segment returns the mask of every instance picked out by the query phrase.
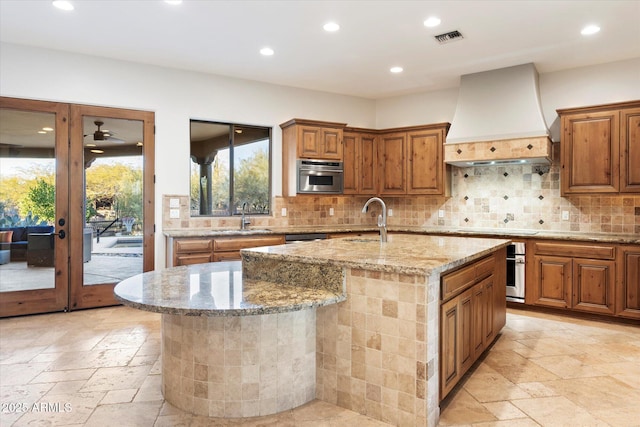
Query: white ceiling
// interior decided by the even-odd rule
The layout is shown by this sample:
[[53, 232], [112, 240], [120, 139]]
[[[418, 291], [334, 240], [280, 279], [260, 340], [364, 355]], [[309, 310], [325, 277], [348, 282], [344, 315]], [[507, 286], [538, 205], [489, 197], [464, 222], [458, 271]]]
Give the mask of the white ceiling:
[[[283, 85], [357, 96], [375, 99], [458, 86], [461, 75], [533, 62], [541, 73], [640, 57], [640, 1], [550, 1], [480, 1], [225, 1], [185, 0], [180, 6], [172, 6], [160, 0], [126, 1], [75, 0], [75, 11], [66, 12], [53, 8], [50, 1], [0, 0], [0, 41], [249, 79]], [[459, 29], [465, 39], [440, 46], [434, 39], [434, 35]], [[599, 25], [603, 31], [588, 38], [580, 34], [581, 27], [592, 23]], [[435, 14], [443, 20], [439, 27], [431, 29], [423, 26], [423, 20]], [[338, 33], [326, 33], [321, 26], [332, 19], [342, 26]], [[265, 46], [273, 47], [275, 56], [262, 57], [258, 51]], [[405, 68], [402, 74], [392, 75], [388, 69], [396, 64]]]

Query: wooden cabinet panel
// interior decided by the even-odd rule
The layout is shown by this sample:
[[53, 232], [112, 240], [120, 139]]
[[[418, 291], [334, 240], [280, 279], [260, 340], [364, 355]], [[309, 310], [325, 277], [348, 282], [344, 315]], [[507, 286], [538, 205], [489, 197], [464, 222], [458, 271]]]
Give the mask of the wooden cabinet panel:
[[213, 260], [213, 253], [196, 253], [194, 254], [176, 254], [175, 259], [174, 266], [179, 266], [196, 264], [212, 262]]
[[615, 246], [609, 245], [585, 244], [549, 242], [534, 242], [534, 248], [536, 255], [549, 255], [573, 257], [593, 258], [602, 259], [615, 259]]
[[[498, 268], [506, 268], [506, 249], [501, 249], [488, 257], [445, 275], [441, 278], [440, 333], [440, 401], [444, 398], [493, 340], [498, 332], [504, 325], [502, 320], [506, 315], [506, 302], [505, 295], [498, 301], [494, 284], [502, 280], [502, 288], [506, 287], [505, 276]], [[489, 265], [493, 265], [495, 269], [488, 277], [480, 278], [476, 274], [484, 275]], [[498, 262], [495, 258], [502, 258], [505, 262]]]
[[246, 248], [284, 244], [284, 237], [281, 235], [277, 235], [273, 236], [257, 236], [229, 237], [218, 237], [213, 239], [213, 246], [214, 252], [227, 251], [238, 251], [241, 249]]
[[406, 194], [407, 189], [406, 184], [406, 171], [407, 167], [406, 154], [406, 147], [407, 135], [405, 132], [397, 133], [381, 134], [378, 149], [378, 156], [379, 170], [382, 172], [379, 177], [379, 193], [382, 195], [395, 195]]
[[620, 103], [580, 108], [558, 110], [561, 122], [561, 195], [600, 193], [640, 193], [640, 101]]
[[177, 253], [205, 252], [210, 251], [213, 249], [212, 239], [176, 239], [175, 242], [174, 251]]
[[321, 158], [328, 159], [343, 160], [343, 129], [323, 129], [322, 133], [321, 148]]
[[617, 291], [617, 296], [616, 313], [618, 316], [635, 319], [640, 319], [640, 246], [621, 246], [619, 249], [617, 278], [618, 276]]
[[238, 261], [242, 259], [239, 249], [238, 251], [218, 252], [214, 253], [213, 256], [213, 262], [237, 261]]
[[574, 282], [572, 286], [572, 308], [580, 310], [609, 314], [614, 314], [615, 261], [584, 259], [577, 258], [573, 260], [574, 275]]
[[320, 127], [314, 127], [300, 126], [298, 129], [298, 157], [317, 159], [321, 158], [322, 149], [321, 145], [322, 131]]
[[355, 131], [345, 131], [343, 139], [344, 173], [344, 194], [373, 195], [377, 194], [377, 152], [376, 154], [377, 147], [376, 136], [372, 134]]
[[620, 165], [621, 169], [621, 192], [631, 192], [640, 193], [640, 107], [627, 110], [622, 110], [621, 117], [621, 123], [622, 125], [620, 137], [621, 153], [621, 161]]
[[431, 130], [409, 132], [407, 136], [408, 154], [407, 179], [408, 177], [407, 190], [407, 194], [442, 194], [444, 174], [443, 145], [444, 136], [442, 130]]
[[572, 281], [572, 258], [558, 257], [543, 255], [534, 255], [534, 264], [535, 268], [534, 275], [533, 303], [539, 305], [554, 307], [566, 308], [570, 307], [570, 292]]

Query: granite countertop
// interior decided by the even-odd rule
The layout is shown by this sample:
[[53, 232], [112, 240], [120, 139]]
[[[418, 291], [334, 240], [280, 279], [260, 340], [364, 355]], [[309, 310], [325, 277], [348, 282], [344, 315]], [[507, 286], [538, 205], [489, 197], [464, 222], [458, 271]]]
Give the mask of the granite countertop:
[[386, 272], [406, 274], [429, 274], [449, 270], [479, 258], [509, 244], [509, 239], [480, 238], [402, 234], [389, 234], [387, 243], [381, 243], [378, 237], [361, 237], [333, 239], [284, 245], [245, 249], [241, 251], [245, 263], [257, 259], [270, 259], [293, 262], [303, 262], [311, 264], [330, 264], [338, 266]]
[[[495, 228], [428, 227], [414, 226], [390, 225], [387, 231], [421, 234], [427, 234], [461, 236], [484, 236], [500, 238], [529, 238], [574, 241], [627, 244], [640, 244], [640, 236], [635, 234], [607, 233], [592, 233], [538, 230]], [[328, 226], [297, 226], [285, 227], [251, 228], [244, 230], [224, 228], [196, 229], [168, 229], [162, 231], [166, 237], [201, 237], [262, 235], [277, 234], [331, 233], [372, 232], [377, 232], [378, 228], [374, 225], [330, 225]]]
[[322, 289], [255, 280], [244, 280], [242, 276], [242, 266], [240, 261], [212, 263], [175, 267], [158, 271], [148, 272], [131, 277], [119, 283], [114, 290], [116, 298], [124, 304], [135, 308], [158, 313], [193, 316], [235, 316], [256, 315], [286, 312], [327, 305], [343, 301], [346, 297], [345, 293]]

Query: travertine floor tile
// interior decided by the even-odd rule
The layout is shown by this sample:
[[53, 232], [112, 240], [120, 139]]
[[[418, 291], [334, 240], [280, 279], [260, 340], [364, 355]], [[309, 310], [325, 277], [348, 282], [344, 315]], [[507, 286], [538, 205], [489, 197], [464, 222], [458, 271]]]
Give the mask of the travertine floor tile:
[[[267, 417], [228, 420], [199, 417], [184, 413], [164, 401], [160, 389], [160, 315], [122, 307], [110, 307], [101, 309], [4, 319], [0, 319], [0, 401], [31, 406], [35, 403], [70, 403], [73, 410], [67, 413], [9, 412], [0, 413], [0, 425], [9, 427], [30, 425], [101, 426], [207, 426], [379, 427], [386, 424], [317, 400], [294, 410]], [[507, 316], [507, 325], [487, 354], [469, 372], [445, 403], [441, 413], [441, 426], [581, 426], [585, 425], [638, 426], [640, 417], [640, 335], [638, 326], [623, 325], [510, 309]]]

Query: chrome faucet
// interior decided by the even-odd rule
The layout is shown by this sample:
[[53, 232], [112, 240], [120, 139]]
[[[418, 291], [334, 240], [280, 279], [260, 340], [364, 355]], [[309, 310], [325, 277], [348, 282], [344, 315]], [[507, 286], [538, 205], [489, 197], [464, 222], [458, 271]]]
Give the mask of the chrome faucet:
[[387, 231], [386, 227], [387, 215], [386, 205], [384, 201], [377, 197], [373, 197], [366, 201], [361, 213], [366, 213], [368, 207], [370, 203], [375, 201], [380, 203], [382, 207], [382, 214], [378, 215], [377, 220], [377, 224], [380, 230], [380, 238], [382, 243], [387, 242]]
[[251, 221], [245, 216], [245, 211], [247, 204], [247, 202], [244, 202], [242, 206], [242, 213], [241, 222], [240, 226], [241, 230], [245, 230], [247, 225], [251, 225]]

